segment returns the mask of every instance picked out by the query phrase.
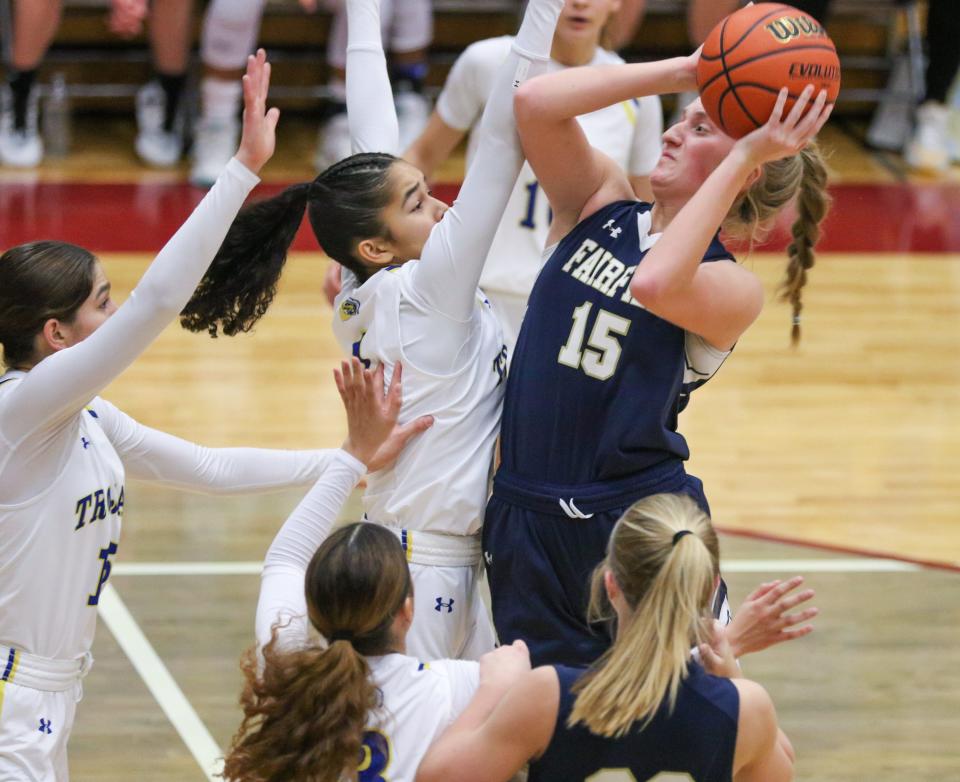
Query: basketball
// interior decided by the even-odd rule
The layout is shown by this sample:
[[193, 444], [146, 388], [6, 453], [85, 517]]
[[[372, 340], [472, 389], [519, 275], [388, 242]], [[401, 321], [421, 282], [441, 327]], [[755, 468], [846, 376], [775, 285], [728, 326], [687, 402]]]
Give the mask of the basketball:
[[822, 88], [827, 91], [828, 103], [834, 103], [840, 87], [840, 66], [835, 47], [822, 25], [811, 16], [786, 4], [760, 3], [743, 8], [728, 16], [713, 29], [705, 41], [697, 67], [697, 82], [701, 99], [707, 115], [728, 135], [738, 139], [764, 124], [769, 118], [780, 90], [787, 86], [789, 94], [783, 115], [788, 113], [805, 87], [810, 83], [816, 89], [811, 101]]

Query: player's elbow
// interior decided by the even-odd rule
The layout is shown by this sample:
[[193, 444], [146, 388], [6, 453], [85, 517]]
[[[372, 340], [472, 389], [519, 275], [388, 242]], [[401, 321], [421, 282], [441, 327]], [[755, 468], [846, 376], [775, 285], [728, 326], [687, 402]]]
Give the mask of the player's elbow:
[[658, 302], [662, 300], [666, 291], [666, 285], [661, 275], [643, 270], [641, 264], [634, 273], [630, 283], [630, 293], [635, 300], [649, 310], [656, 310]]
[[519, 130], [529, 127], [531, 121], [535, 118], [542, 103], [541, 91], [536, 83], [538, 79], [532, 79], [521, 84], [517, 89], [514, 95], [514, 114], [516, 123]]

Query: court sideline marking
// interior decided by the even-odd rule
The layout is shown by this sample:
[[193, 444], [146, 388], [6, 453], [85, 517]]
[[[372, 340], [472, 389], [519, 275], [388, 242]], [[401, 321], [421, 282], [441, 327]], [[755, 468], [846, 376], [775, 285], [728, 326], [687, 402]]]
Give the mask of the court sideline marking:
[[222, 772], [222, 751], [150, 643], [113, 586], [109, 583], [104, 586], [99, 599], [98, 613], [195, 759], [209, 782], [219, 782], [217, 775]]
[[[822, 559], [741, 559], [721, 560], [721, 570], [730, 573], [867, 573], [890, 572], [919, 572], [925, 569], [919, 565], [897, 560], [878, 558]], [[141, 562], [117, 563], [110, 572], [115, 576], [257, 575], [261, 572], [262, 563], [258, 561], [199, 561], [195, 562]]]

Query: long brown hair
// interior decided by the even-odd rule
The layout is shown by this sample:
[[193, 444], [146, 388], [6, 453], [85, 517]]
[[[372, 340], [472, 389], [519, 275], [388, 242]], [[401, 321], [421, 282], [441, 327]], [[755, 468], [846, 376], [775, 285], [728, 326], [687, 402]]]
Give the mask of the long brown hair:
[[281, 647], [276, 626], [271, 640], [262, 650], [262, 665], [254, 648], [246, 651], [240, 663], [246, 682], [240, 700], [245, 715], [225, 761], [224, 778], [246, 782], [278, 782], [292, 780], [331, 782], [355, 778], [368, 716], [380, 707], [380, 694], [372, 682], [365, 655], [386, 654], [398, 645], [392, 634], [393, 621], [411, 592], [410, 575], [401, 545], [391, 532], [375, 524], [354, 523], [337, 530], [318, 548], [306, 572], [305, 589], [310, 621], [330, 645], [314, 644], [295, 649]]
[[575, 684], [576, 701], [568, 722], [569, 726], [581, 722], [598, 735], [613, 737], [624, 735], [635, 723], [647, 724], [666, 697], [672, 709], [687, 668], [691, 646], [702, 640], [715, 577], [719, 567], [719, 545], [708, 516], [688, 496], [659, 493], [636, 502], [618, 521], [609, 540], [606, 559], [594, 571], [591, 594], [591, 618], [600, 620], [610, 601], [605, 600], [604, 573], [609, 569], [634, 614], [619, 631], [613, 645], [589, 672]]
[[3, 348], [3, 362], [7, 368], [24, 367], [34, 362], [35, 338], [43, 329], [46, 322], [51, 318], [70, 323], [76, 315], [78, 309], [92, 292], [96, 260], [94, 255], [82, 247], [58, 241], [38, 241], [13, 247], [0, 255], [0, 344]]
[[792, 306], [792, 321], [791, 342], [797, 344], [800, 338], [801, 291], [807, 281], [807, 272], [815, 263], [814, 248], [820, 236], [820, 226], [828, 211], [832, 200], [827, 192], [827, 170], [818, 146], [811, 141], [799, 154], [765, 164], [760, 177], [733, 205], [724, 223], [724, 230], [729, 234], [752, 241], [768, 227], [774, 218], [783, 208], [795, 202], [797, 206], [797, 217], [791, 228], [792, 240], [787, 251], [789, 258], [785, 279], [781, 283], [779, 291], [781, 299], [789, 301]]

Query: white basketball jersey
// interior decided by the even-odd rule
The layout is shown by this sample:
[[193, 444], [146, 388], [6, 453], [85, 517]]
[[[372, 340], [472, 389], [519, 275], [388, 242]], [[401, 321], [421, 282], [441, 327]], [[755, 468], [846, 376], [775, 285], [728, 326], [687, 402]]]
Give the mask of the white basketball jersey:
[[359, 772], [359, 780], [389, 779], [393, 782], [414, 782], [417, 768], [429, 747], [466, 707], [479, 685], [479, 664], [472, 661], [442, 660], [422, 664], [415, 658], [399, 654], [366, 658], [372, 670], [372, 677], [382, 694], [382, 708], [368, 720]]
[[[72, 430], [73, 448], [65, 457], [63, 469], [44, 492], [18, 505], [0, 505], [0, 643], [48, 658], [79, 659], [91, 648], [95, 629], [97, 605], [119, 543], [124, 499], [124, 471], [120, 458], [96, 420], [96, 414], [89, 406], [65, 426]], [[22, 373], [12, 372], [0, 379], [0, 405], [21, 379]]]
[[[480, 283], [481, 289], [528, 295], [542, 265], [542, 255], [551, 219], [549, 205], [529, 164], [524, 164], [487, 257]], [[609, 156], [630, 175], [647, 175], [655, 166], [660, 154], [663, 125], [660, 99], [656, 96], [647, 96], [604, 108], [578, 119], [591, 145]], [[436, 108], [442, 120], [451, 127], [464, 130], [475, 127], [482, 113], [497, 68], [508, 54], [513, 38], [505, 36], [480, 41], [469, 46], [456, 62], [438, 99]], [[598, 48], [590, 65], [617, 65], [624, 61], [614, 53]], [[477, 134], [472, 132], [468, 143], [467, 164], [469, 168], [478, 142]], [[551, 59], [547, 71], [565, 70], [565, 66]]]
[[[345, 353], [384, 366], [387, 383], [397, 362], [403, 363], [403, 403], [399, 422], [404, 423], [424, 415], [434, 415], [433, 427], [413, 439], [404, 449], [392, 468], [368, 475], [363, 504], [368, 520], [387, 525], [454, 535], [469, 535], [478, 531], [482, 523], [500, 418], [506, 370], [506, 355], [500, 327], [487, 300], [478, 289], [470, 323], [471, 335], [452, 373], [438, 374], [420, 369], [408, 356], [411, 327], [404, 330], [404, 310], [413, 299], [411, 274], [418, 261], [410, 261], [402, 266], [380, 271], [359, 287], [346, 286], [335, 302], [334, 332]], [[437, 316], [436, 329], [444, 328], [443, 317]]]

